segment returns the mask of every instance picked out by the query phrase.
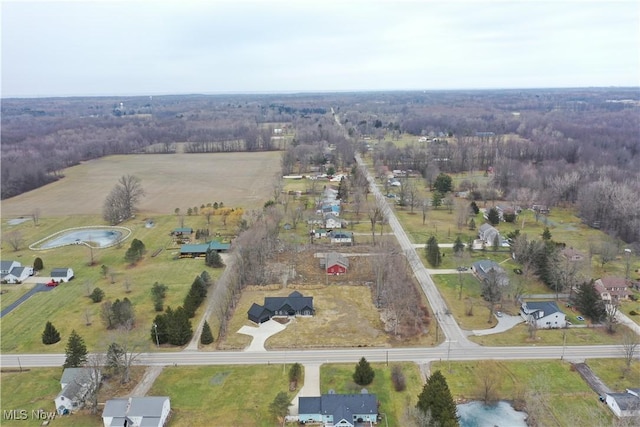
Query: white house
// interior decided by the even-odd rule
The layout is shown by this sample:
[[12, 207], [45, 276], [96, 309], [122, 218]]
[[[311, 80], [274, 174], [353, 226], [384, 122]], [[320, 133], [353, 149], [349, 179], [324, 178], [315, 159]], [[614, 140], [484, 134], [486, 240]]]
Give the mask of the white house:
[[33, 274], [33, 267], [22, 267], [20, 262], [14, 261], [0, 261], [0, 281], [12, 284], [20, 283]]
[[140, 397], [120, 398], [108, 400], [105, 404], [102, 416], [104, 427], [163, 427], [166, 423], [171, 410], [170, 403], [170, 398], [167, 396], [154, 396], [152, 397]]
[[360, 394], [336, 394], [331, 390], [329, 394], [313, 397], [298, 397], [299, 415], [299, 421], [305, 423], [316, 423], [324, 426], [345, 427], [353, 427], [357, 425], [365, 425], [370, 426], [377, 423], [378, 411], [378, 401], [375, 394], [369, 394], [364, 391]]
[[496, 237], [500, 240], [500, 238], [498, 230], [488, 223], [484, 223], [479, 227], [478, 232], [478, 237], [487, 245], [493, 245]]
[[639, 398], [640, 388], [626, 389], [626, 393], [607, 393], [605, 399], [606, 403], [612, 411], [618, 418], [625, 417], [640, 417], [640, 396]]
[[340, 231], [338, 232], [332, 232], [330, 235], [331, 243], [348, 244], [353, 244], [353, 233], [349, 232]]
[[567, 325], [566, 320], [566, 315], [560, 310], [555, 302], [549, 301], [531, 301], [522, 303], [520, 314], [528, 324], [534, 323], [538, 329], [564, 328]]
[[54, 280], [59, 283], [62, 282], [67, 282], [71, 280], [74, 276], [74, 272], [73, 269], [69, 268], [55, 268], [51, 271], [51, 275], [52, 280]]
[[339, 218], [338, 218], [334, 215], [330, 214], [325, 216], [325, 228], [330, 229], [337, 229], [342, 227], [342, 224]]
[[98, 371], [98, 379], [90, 368], [66, 368], [63, 372], [60, 382], [61, 386], [61, 390], [54, 400], [57, 413], [61, 415], [67, 414], [75, 411], [84, 405], [84, 401], [87, 395], [95, 386], [94, 381], [100, 381], [101, 374]]

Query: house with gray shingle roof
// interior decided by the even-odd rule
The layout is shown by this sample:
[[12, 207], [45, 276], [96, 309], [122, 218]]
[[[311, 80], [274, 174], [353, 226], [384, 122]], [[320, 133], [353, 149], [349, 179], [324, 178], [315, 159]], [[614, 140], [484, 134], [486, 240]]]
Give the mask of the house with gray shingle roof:
[[315, 312], [313, 305], [313, 297], [305, 297], [300, 292], [294, 291], [286, 297], [265, 297], [263, 306], [253, 303], [248, 312], [248, 319], [256, 323], [262, 323], [270, 319], [275, 316], [312, 316]]
[[105, 404], [102, 416], [104, 427], [164, 427], [171, 411], [169, 396], [148, 396], [146, 397], [140, 397], [120, 398], [108, 400]]
[[377, 424], [378, 412], [378, 403], [376, 395], [364, 392], [360, 394], [337, 394], [331, 393], [313, 397], [298, 397], [299, 414], [298, 418], [300, 422], [307, 423], [312, 422], [321, 423], [325, 426], [331, 426], [352, 427], [366, 423], [366, 425]]
[[73, 269], [69, 268], [54, 268], [51, 272], [50, 277], [55, 281], [59, 283], [64, 282], [68, 282], [74, 278], [74, 273]]
[[640, 417], [640, 396], [639, 398], [640, 388], [630, 388], [632, 389], [627, 389], [625, 393], [606, 393], [605, 402], [618, 418], [627, 417]]
[[[99, 380], [93, 372], [91, 368], [66, 368], [64, 371], [60, 381], [61, 385], [61, 390], [54, 400], [57, 413], [60, 415], [71, 413], [81, 408], [84, 404], [85, 399], [92, 389], [95, 389], [94, 381]], [[98, 371], [97, 375], [100, 379], [101, 375]]]
[[23, 267], [20, 262], [14, 261], [0, 261], [0, 282], [12, 284], [21, 283], [30, 276], [33, 275], [33, 267]]
[[529, 301], [522, 304], [520, 314], [528, 324], [535, 322], [536, 327], [539, 329], [563, 328], [567, 325], [566, 320], [566, 316], [559, 308], [555, 302], [551, 301]]

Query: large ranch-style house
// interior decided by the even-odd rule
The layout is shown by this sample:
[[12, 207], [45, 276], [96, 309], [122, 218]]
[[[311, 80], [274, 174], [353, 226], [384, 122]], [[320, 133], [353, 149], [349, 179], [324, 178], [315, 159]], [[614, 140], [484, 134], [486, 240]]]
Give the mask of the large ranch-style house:
[[523, 317], [527, 324], [534, 324], [537, 329], [548, 329], [565, 328], [567, 325], [566, 316], [559, 308], [555, 302], [551, 301], [530, 301], [522, 303], [520, 314]]
[[181, 246], [180, 251], [180, 258], [193, 258], [202, 257], [206, 256], [207, 251], [212, 250], [221, 253], [226, 252], [230, 249], [231, 245], [230, 243], [223, 243], [216, 241], [211, 241], [211, 242], [200, 244], [186, 244]]
[[164, 427], [166, 424], [171, 411], [170, 398], [166, 396], [148, 396], [144, 397], [139, 397], [119, 398], [108, 400], [105, 404], [102, 416], [104, 427]]
[[20, 262], [14, 261], [0, 261], [0, 280], [2, 283], [15, 284], [21, 283], [33, 274], [33, 268], [29, 267], [23, 267]]
[[248, 319], [253, 322], [259, 324], [269, 320], [273, 317], [304, 316], [310, 316], [314, 315], [315, 311], [313, 307], [313, 297], [305, 297], [300, 292], [294, 291], [286, 297], [265, 297], [264, 301], [264, 305], [259, 305], [255, 303], [251, 306], [248, 312]]
[[298, 397], [298, 403], [299, 411], [298, 420], [302, 423], [319, 423], [324, 426], [344, 427], [367, 426], [371, 426], [377, 424], [378, 420], [378, 401], [375, 394], [368, 394], [365, 390], [360, 394], [336, 394], [331, 392], [320, 396], [312, 397]]
[[331, 252], [319, 258], [320, 267], [325, 270], [326, 274], [333, 275], [337, 275], [346, 274], [348, 270], [349, 266], [349, 262], [348, 258], [341, 254], [336, 252]]

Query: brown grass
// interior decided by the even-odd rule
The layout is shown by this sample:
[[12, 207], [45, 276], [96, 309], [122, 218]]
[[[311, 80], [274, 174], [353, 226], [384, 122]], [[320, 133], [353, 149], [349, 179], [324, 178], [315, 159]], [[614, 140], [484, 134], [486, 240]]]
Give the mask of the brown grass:
[[24, 194], [2, 201], [2, 217], [29, 216], [36, 208], [40, 209], [42, 217], [101, 214], [104, 200], [122, 175], [131, 174], [140, 178], [146, 194], [139, 206], [141, 212], [148, 214], [172, 213], [178, 206], [182, 211], [197, 205], [222, 201], [227, 206], [238, 206], [250, 208], [260, 207], [272, 192], [273, 178], [280, 170], [280, 153], [276, 152], [252, 153], [180, 154], [158, 155], [124, 155], [112, 156], [90, 161], [64, 170], [64, 179]]

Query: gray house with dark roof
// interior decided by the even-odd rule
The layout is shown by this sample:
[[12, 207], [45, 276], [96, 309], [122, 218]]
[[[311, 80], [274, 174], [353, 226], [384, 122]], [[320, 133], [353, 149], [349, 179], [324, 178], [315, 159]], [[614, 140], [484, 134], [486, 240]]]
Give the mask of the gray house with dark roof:
[[299, 414], [298, 418], [300, 422], [307, 423], [311, 422], [320, 423], [326, 426], [354, 427], [363, 423], [367, 425], [377, 424], [378, 414], [378, 403], [376, 395], [364, 392], [360, 394], [338, 394], [330, 393], [315, 397], [298, 397]]
[[640, 417], [640, 388], [632, 388], [626, 390], [626, 393], [607, 393], [605, 399], [606, 403], [615, 415], [620, 418], [623, 417]]
[[509, 284], [509, 280], [504, 269], [497, 263], [491, 260], [481, 260], [472, 264], [471, 269], [478, 277], [482, 282], [493, 280], [497, 280], [497, 283], [501, 286], [505, 286]]
[[74, 278], [74, 273], [73, 269], [69, 268], [54, 268], [51, 272], [50, 277], [55, 281], [59, 283], [67, 282]]
[[148, 397], [140, 397], [120, 398], [108, 400], [105, 404], [102, 416], [104, 427], [162, 427], [166, 425], [171, 409], [170, 402], [170, 398], [166, 396], [150, 396]]
[[251, 306], [248, 312], [248, 319], [256, 323], [262, 323], [270, 319], [275, 316], [312, 316], [315, 312], [313, 306], [313, 297], [304, 297], [301, 293], [294, 291], [286, 297], [265, 297], [264, 301], [264, 305], [259, 305], [255, 303]]

